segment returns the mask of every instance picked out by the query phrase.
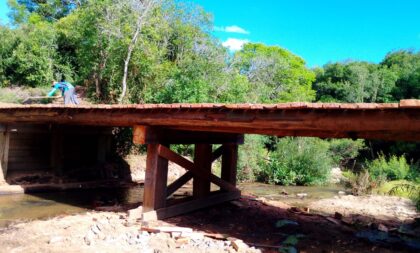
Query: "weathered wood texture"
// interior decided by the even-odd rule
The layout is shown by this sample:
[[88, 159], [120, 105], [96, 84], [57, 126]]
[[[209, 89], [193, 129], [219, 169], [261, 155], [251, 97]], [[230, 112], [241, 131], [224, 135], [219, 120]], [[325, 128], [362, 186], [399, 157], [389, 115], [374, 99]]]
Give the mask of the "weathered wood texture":
[[420, 141], [420, 108], [418, 100], [405, 100], [398, 104], [348, 104], [292, 103], [268, 105], [249, 105], [197, 104], [131, 105], [125, 105], [73, 106], [40, 105], [18, 106], [0, 106], [0, 123], [14, 123], [18, 122], [35, 123], [52, 123], [90, 125], [125, 126], [146, 125], [193, 131], [199, 131], [264, 134], [282, 136], [297, 135], [342, 138], [355, 137], [379, 139]]
[[133, 131], [133, 142], [136, 144], [157, 144], [161, 143], [182, 144], [219, 144], [226, 143], [239, 144], [243, 144], [244, 138], [242, 134], [227, 133], [203, 132], [199, 132], [176, 130], [165, 128], [154, 127], [140, 126], [134, 126]]
[[0, 183], [4, 183], [6, 180], [7, 171], [8, 167], [8, 158], [9, 140], [10, 134], [4, 130], [4, 132], [0, 132]]
[[144, 187], [143, 210], [147, 211], [154, 210], [165, 207], [166, 203], [167, 193], [167, 184], [168, 164], [168, 160], [159, 156], [158, 148], [162, 145], [156, 144], [149, 144], [147, 148], [147, 152], [146, 171]]
[[237, 167], [238, 153], [238, 145], [224, 144], [223, 146], [222, 163], [221, 174], [221, 178], [226, 181], [231, 183], [232, 185], [236, 186]]
[[[211, 161], [212, 155], [212, 145], [208, 144], [195, 144], [194, 161], [194, 166], [207, 174], [211, 174], [212, 160]], [[193, 184], [193, 195], [195, 198], [208, 196], [210, 192], [210, 182], [209, 178], [206, 179], [198, 177], [194, 177]]]
[[236, 191], [232, 192], [213, 192], [208, 196], [203, 198], [188, 200], [183, 203], [173, 205], [166, 208], [163, 208], [152, 211], [148, 211], [144, 212], [142, 217], [144, 221], [151, 220], [159, 219], [163, 219], [186, 213], [211, 206], [240, 198], [241, 194], [240, 191]]

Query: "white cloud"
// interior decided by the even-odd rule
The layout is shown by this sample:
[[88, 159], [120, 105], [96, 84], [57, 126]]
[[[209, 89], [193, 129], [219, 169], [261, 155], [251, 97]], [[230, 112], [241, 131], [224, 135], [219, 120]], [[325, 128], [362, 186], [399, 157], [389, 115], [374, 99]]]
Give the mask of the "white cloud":
[[243, 45], [249, 42], [248, 40], [237, 39], [233, 38], [229, 38], [221, 44], [227, 48], [231, 51], [234, 52], [234, 51], [238, 51], [242, 49]]
[[217, 31], [229, 33], [247, 34], [250, 34], [250, 32], [246, 30], [245, 29], [235, 25], [231, 25], [233, 26], [221, 27], [214, 27], [214, 30]]

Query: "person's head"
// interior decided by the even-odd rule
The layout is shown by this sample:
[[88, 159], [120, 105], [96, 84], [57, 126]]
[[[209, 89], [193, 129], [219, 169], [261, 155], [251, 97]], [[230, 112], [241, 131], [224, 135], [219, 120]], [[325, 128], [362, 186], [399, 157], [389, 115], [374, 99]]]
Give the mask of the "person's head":
[[55, 85], [56, 81], [57, 80], [52, 80], [51, 86], [53, 87]]

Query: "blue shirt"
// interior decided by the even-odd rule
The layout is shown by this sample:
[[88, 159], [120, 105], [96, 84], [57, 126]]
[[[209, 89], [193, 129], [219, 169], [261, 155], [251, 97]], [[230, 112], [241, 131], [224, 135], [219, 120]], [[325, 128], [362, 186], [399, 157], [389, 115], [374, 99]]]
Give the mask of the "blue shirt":
[[49, 97], [53, 95], [58, 90], [60, 90], [61, 91], [63, 96], [64, 96], [64, 92], [70, 89], [74, 88], [74, 86], [68, 82], [64, 81], [65, 82], [58, 82], [54, 83], [53, 88], [48, 94]]

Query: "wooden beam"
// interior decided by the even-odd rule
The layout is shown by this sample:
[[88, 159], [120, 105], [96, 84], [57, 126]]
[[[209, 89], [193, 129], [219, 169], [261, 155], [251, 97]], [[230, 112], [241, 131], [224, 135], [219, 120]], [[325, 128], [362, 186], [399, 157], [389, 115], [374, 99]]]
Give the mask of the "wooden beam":
[[221, 178], [226, 181], [231, 183], [232, 185], [236, 185], [237, 168], [238, 152], [238, 145], [232, 144], [224, 144], [222, 159]]
[[202, 171], [201, 169], [196, 168], [196, 166], [192, 162], [170, 150], [169, 148], [159, 145], [158, 151], [159, 155], [166, 159], [171, 161], [190, 171], [196, 176], [205, 179], [205, 180], [210, 179], [211, 183], [213, 183], [225, 190], [230, 191], [239, 191], [236, 187], [229, 183], [206, 171]]
[[162, 143], [181, 144], [213, 144], [232, 143], [243, 144], [244, 138], [242, 134], [228, 133], [205, 132], [187, 131], [177, 130], [164, 128], [154, 127], [140, 126], [138, 125], [133, 127], [133, 142], [136, 144], [158, 144]]
[[6, 179], [7, 175], [9, 160], [10, 141], [10, 133], [7, 129], [6, 132], [4, 134], [4, 140], [3, 157], [3, 161], [2, 168], [4, 180]]
[[144, 221], [160, 219], [164, 219], [182, 214], [183, 214], [204, 208], [225, 202], [233, 200], [240, 198], [241, 194], [240, 191], [235, 191], [233, 192], [212, 192], [209, 196], [197, 199], [191, 200], [187, 200], [183, 203], [170, 206], [166, 208], [157, 209], [157, 210], [149, 212], [144, 212], [142, 218]]
[[222, 155], [224, 151], [224, 146], [222, 145], [219, 147], [214, 151], [213, 151], [211, 160], [212, 162], [212, 163], [216, 161], [221, 155], [222, 157]]
[[178, 190], [180, 188], [189, 181], [193, 178], [193, 174], [191, 171], [187, 171], [186, 173], [176, 180], [170, 184], [167, 188], [167, 195], [168, 197]]
[[5, 144], [5, 134], [1, 132], [0, 133], [0, 184], [5, 182], [6, 180], [6, 175], [3, 169], [4, 152]]
[[[207, 174], [211, 174], [211, 170], [212, 160], [211, 162], [212, 154], [212, 145], [208, 144], [196, 144], [195, 147], [194, 158], [194, 162], [195, 168], [200, 168], [203, 172]], [[210, 192], [210, 186], [211, 186], [209, 178], [205, 178], [205, 179], [201, 177], [195, 176], [193, 182], [193, 197], [202, 197], [207, 196]]]
[[159, 156], [158, 148], [162, 145], [154, 144], [149, 144], [147, 148], [146, 174], [145, 177], [144, 189], [143, 210], [147, 211], [154, 210], [165, 207], [166, 206], [167, 188], [168, 161], [168, 160]]

